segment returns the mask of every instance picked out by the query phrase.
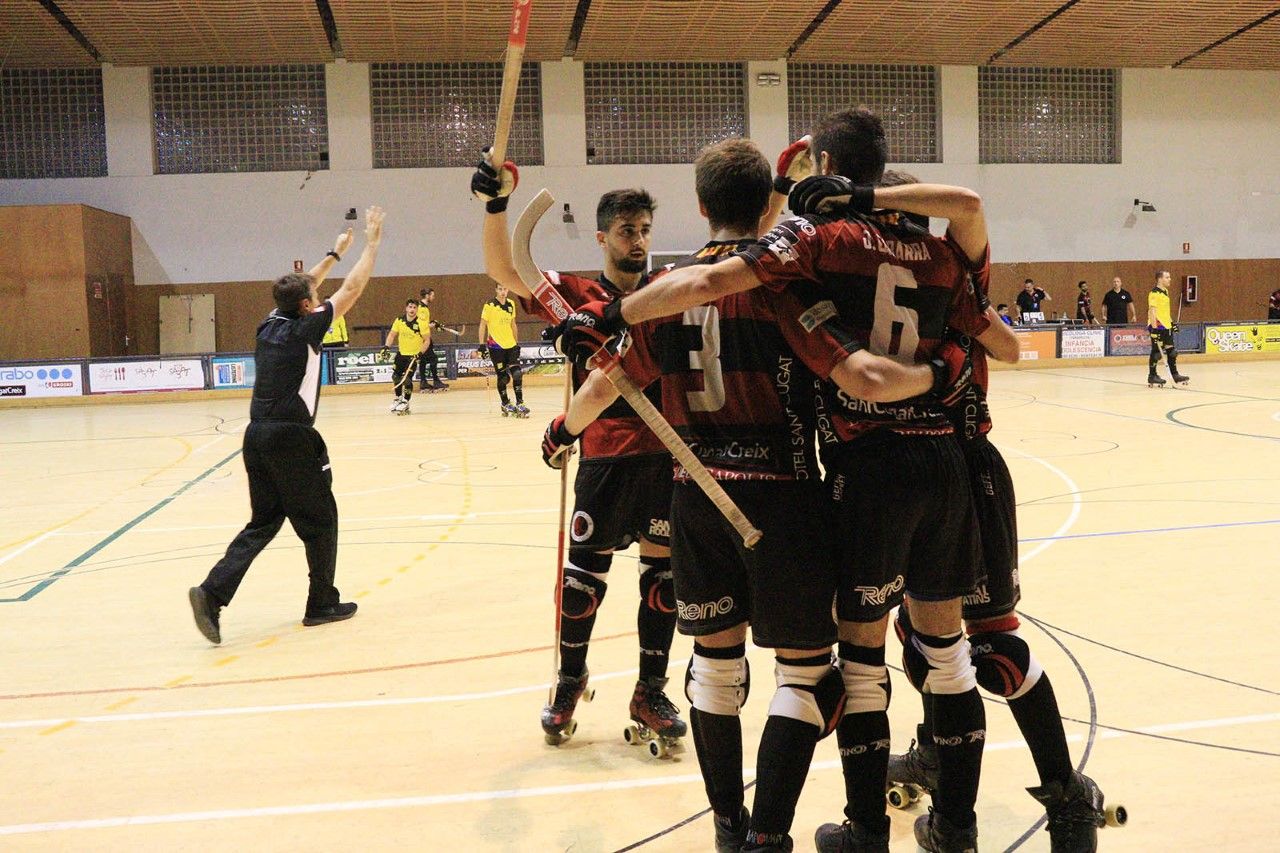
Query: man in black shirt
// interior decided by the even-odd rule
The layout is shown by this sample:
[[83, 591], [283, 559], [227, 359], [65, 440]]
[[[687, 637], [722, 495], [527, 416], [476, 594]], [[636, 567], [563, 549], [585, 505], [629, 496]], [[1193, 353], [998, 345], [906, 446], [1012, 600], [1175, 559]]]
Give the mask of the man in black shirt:
[[256, 377], [242, 452], [248, 478], [252, 517], [202, 584], [188, 591], [197, 628], [211, 643], [220, 644], [219, 610], [228, 605], [252, 562], [280, 530], [287, 517], [305, 547], [311, 582], [302, 624], [310, 626], [351, 618], [358, 607], [352, 602], [341, 602], [334, 584], [338, 527], [336, 502], [332, 492], [332, 475], [325, 443], [313, 426], [319, 398], [321, 341], [333, 321], [347, 313], [362, 294], [371, 275], [381, 237], [383, 210], [375, 206], [366, 210], [366, 245], [358, 261], [331, 299], [320, 301], [316, 287], [351, 242], [350, 229], [339, 237], [334, 249], [308, 274], [289, 274], [274, 282], [273, 294], [277, 307], [258, 328], [255, 353]]
[[1078, 288], [1076, 320], [1082, 323], [1091, 325], [1098, 323], [1092, 308], [1092, 301], [1087, 282], [1085, 281], [1078, 281]]
[[1042, 301], [1052, 301], [1051, 297], [1042, 289], [1035, 286], [1031, 277], [1024, 280], [1023, 290], [1018, 293], [1016, 300], [1020, 313], [1020, 322], [1026, 323], [1031, 321], [1025, 316], [1030, 313], [1040, 313]]
[[1131, 294], [1122, 287], [1122, 279], [1117, 275], [1113, 280], [1111, 288], [1104, 297], [1103, 301], [1106, 312], [1106, 321], [1108, 325], [1115, 324], [1136, 323], [1136, 312]]

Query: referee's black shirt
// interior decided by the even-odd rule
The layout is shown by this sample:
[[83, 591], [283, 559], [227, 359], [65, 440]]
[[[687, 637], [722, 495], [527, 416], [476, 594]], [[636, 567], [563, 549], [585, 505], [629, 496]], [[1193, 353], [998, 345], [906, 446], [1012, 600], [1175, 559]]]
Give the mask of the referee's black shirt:
[[303, 315], [274, 310], [257, 329], [255, 354], [256, 376], [250, 410], [250, 421], [280, 421], [314, 425], [320, 388], [321, 342], [333, 319], [333, 306], [327, 299], [316, 312]]

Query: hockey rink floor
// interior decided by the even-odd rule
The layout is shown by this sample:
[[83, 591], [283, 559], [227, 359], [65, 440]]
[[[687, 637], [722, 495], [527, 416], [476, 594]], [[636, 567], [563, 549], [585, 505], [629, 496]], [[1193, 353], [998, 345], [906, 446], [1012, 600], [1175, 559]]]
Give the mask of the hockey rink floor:
[[[338, 586], [361, 607], [353, 621], [303, 629], [306, 571], [301, 544], [287, 526], [254, 565], [232, 606], [222, 612], [223, 645], [209, 646], [192, 623], [187, 597], [249, 516], [239, 445], [249, 403], [244, 397], [0, 410], [0, 850], [706, 851], [713, 833], [692, 745], [660, 761], [621, 739], [637, 664], [635, 550], [616, 558], [589, 656], [596, 701], [579, 706], [577, 736], [560, 748], [545, 745], [538, 721], [550, 677], [559, 476], [542, 466], [538, 446], [546, 422], [561, 407], [561, 386], [529, 387], [530, 420], [502, 418], [493, 389], [415, 395], [409, 418], [389, 415], [390, 393], [322, 394], [318, 427], [329, 445], [341, 520]], [[1009, 459], [1019, 500], [1023, 631], [1056, 687], [1074, 759], [1131, 818], [1127, 827], [1099, 831], [1105, 851], [1274, 851], [1280, 806], [1280, 361], [1207, 363], [1185, 360], [1191, 388], [1147, 389], [1142, 366], [1005, 371], [992, 375], [993, 440]], [[1010, 714], [987, 696], [988, 736], [978, 807], [982, 850], [1048, 851], [1040, 806], [1022, 789], [1038, 781]], [[820, 743], [793, 827], [797, 850], [811, 850], [815, 826], [842, 818], [843, 792], [834, 737]], [[751, 649], [754, 687], [743, 713], [748, 784], [773, 682], [771, 655]], [[895, 753], [906, 749], [919, 715], [918, 696], [896, 669], [891, 714]], [[924, 804], [891, 814], [894, 850], [916, 850], [910, 827]], [[672, 698], [687, 710], [680, 686], [692, 643], [678, 635], [672, 654]]]

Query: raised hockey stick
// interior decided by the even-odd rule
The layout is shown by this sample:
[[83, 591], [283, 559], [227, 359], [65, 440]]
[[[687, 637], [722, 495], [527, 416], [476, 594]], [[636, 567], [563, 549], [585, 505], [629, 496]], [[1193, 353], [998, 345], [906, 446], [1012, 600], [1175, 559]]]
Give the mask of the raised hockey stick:
[[532, 0], [514, 0], [511, 25], [508, 32], [508, 40], [494, 141], [490, 156], [491, 162], [497, 164], [497, 169], [501, 170], [504, 160], [515, 107], [515, 103], [528, 29]]
[[[742, 538], [746, 548], [754, 547], [761, 535], [660, 413], [621, 368], [617, 356], [603, 351], [598, 353], [593, 362], [615, 386], [623, 397], [680, 463]], [[528, 204], [517, 221], [512, 238], [512, 250], [514, 265], [522, 281], [550, 314], [562, 322], [572, 310], [532, 259], [530, 249], [531, 235], [539, 219], [555, 201], [550, 193], [544, 188]]]

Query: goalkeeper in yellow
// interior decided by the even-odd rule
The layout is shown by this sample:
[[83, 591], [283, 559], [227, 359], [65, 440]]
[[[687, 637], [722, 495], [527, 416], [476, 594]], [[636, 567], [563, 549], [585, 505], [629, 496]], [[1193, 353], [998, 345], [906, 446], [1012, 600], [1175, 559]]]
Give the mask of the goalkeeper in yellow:
[[1174, 337], [1177, 327], [1172, 318], [1169, 291], [1171, 276], [1168, 271], [1161, 271], [1157, 273], [1155, 285], [1148, 296], [1148, 330], [1151, 341], [1148, 382], [1149, 387], [1162, 387], [1167, 383], [1156, 373], [1162, 349], [1167, 360], [1172, 379], [1178, 386], [1185, 386], [1189, 381], [1189, 377], [1179, 373], [1177, 366], [1177, 353]]

